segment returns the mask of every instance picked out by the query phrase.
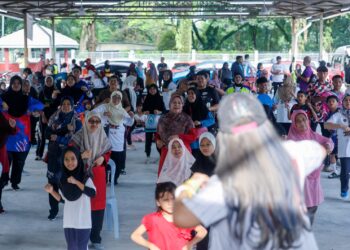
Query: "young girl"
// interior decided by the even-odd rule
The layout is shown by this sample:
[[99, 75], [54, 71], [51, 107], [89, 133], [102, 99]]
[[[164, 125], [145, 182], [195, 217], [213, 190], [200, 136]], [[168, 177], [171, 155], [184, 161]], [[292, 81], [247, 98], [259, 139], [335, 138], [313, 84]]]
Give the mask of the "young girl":
[[79, 150], [73, 147], [67, 147], [63, 154], [63, 171], [59, 187], [59, 193], [56, 192], [51, 184], [47, 184], [45, 187], [45, 191], [52, 195], [58, 201], [64, 201], [63, 226], [68, 250], [74, 249], [79, 250], [84, 250], [88, 249], [88, 243], [92, 224], [91, 221], [91, 209], [90, 198], [95, 196], [96, 190], [91, 178], [88, 177], [85, 171], [84, 165]]
[[169, 151], [168, 151], [161, 171], [158, 179], [158, 183], [170, 181], [178, 185], [182, 184], [186, 180], [191, 176], [191, 171], [190, 169], [196, 159], [192, 155], [188, 150], [181, 139], [175, 138], [170, 141], [168, 147]]
[[[288, 139], [296, 141], [309, 140], [313, 140], [324, 146], [328, 153], [332, 152], [334, 145], [331, 139], [324, 137], [313, 131], [310, 126], [310, 122], [307, 115], [305, 111], [301, 110], [295, 110], [292, 115], [292, 124], [288, 135]], [[314, 219], [318, 206], [323, 202], [324, 198], [320, 180], [321, 172], [323, 165], [321, 166], [308, 175], [305, 181], [304, 190], [305, 202], [308, 210], [308, 214], [312, 225]]]
[[214, 135], [208, 132], [205, 132], [200, 136], [199, 141], [199, 146], [200, 152], [198, 157], [197, 157], [195, 162], [191, 168], [191, 169], [193, 173], [197, 172], [205, 174], [209, 176], [213, 175], [216, 164], [215, 150], [216, 146], [216, 140]]
[[[176, 186], [171, 182], [165, 182], [163, 183], [158, 183], [155, 192], [155, 198], [157, 206], [157, 212], [149, 214], [143, 217], [141, 224], [131, 235], [132, 240], [139, 245], [151, 250], [190, 250], [193, 246], [204, 238], [207, 233], [205, 229], [201, 226], [198, 226], [193, 229], [190, 228], [184, 229], [176, 227], [173, 223], [173, 213], [174, 193]], [[143, 235], [146, 231], [148, 235], [148, 241], [143, 236]], [[193, 231], [195, 231], [195, 236], [193, 237]]]

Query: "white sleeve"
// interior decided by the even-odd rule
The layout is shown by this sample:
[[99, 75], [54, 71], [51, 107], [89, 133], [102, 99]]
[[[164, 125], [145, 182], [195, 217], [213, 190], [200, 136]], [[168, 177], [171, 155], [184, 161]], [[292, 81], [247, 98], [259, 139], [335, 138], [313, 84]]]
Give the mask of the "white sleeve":
[[301, 187], [303, 188], [305, 179], [308, 175], [321, 166], [326, 154], [324, 148], [318, 142], [309, 140], [301, 141], [296, 142], [294, 141], [290, 141], [284, 142], [283, 146], [284, 146], [286, 150], [289, 154], [299, 175]]
[[224, 191], [221, 183], [218, 177], [214, 174], [209, 180], [206, 186], [196, 194], [193, 198], [189, 199], [184, 199], [183, 202], [186, 207], [201, 221], [204, 226], [208, 227], [216, 222], [221, 220], [227, 217], [229, 210], [225, 202]]
[[89, 177], [85, 183], [85, 186], [88, 187], [93, 188], [96, 192], [96, 188], [94, 184], [93, 183], [92, 179], [90, 178]]
[[340, 113], [337, 113], [333, 115], [325, 122], [328, 123], [339, 124], [340, 120], [341, 116], [340, 118]]
[[102, 104], [98, 106], [93, 109], [94, 112], [102, 114], [103, 117], [103, 113], [106, 112], [106, 105], [104, 104]]
[[124, 117], [124, 122], [123, 120], [124, 125], [128, 126], [132, 126], [134, 122], [134, 118], [131, 118], [129, 114], [126, 114]]

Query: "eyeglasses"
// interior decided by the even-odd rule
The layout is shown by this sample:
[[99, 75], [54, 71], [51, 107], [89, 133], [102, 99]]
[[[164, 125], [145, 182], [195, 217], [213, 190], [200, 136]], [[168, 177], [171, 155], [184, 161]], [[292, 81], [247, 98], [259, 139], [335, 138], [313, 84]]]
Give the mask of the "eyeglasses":
[[93, 124], [99, 124], [102, 122], [99, 120], [89, 120], [88, 123]]

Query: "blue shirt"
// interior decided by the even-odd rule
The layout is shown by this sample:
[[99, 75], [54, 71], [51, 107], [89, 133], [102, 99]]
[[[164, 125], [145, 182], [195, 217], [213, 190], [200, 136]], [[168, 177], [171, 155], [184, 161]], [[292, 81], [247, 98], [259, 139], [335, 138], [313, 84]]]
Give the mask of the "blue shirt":
[[270, 96], [266, 94], [258, 94], [258, 96], [257, 97], [260, 102], [264, 105], [266, 105], [270, 107], [271, 109], [272, 107], [274, 104], [274, 103]]

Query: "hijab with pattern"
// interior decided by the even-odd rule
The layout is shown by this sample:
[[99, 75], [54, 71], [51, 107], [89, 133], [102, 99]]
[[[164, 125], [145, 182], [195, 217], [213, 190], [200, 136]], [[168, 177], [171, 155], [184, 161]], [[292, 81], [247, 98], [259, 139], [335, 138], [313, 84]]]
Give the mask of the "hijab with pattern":
[[92, 176], [92, 167], [94, 167], [94, 161], [101, 156], [103, 156], [106, 152], [110, 151], [112, 147], [102, 126], [99, 122], [98, 127], [93, 133], [89, 130], [89, 120], [92, 118], [98, 118], [101, 122], [101, 118], [100, 114], [93, 111], [86, 114], [85, 122], [83, 128], [76, 133], [72, 138], [73, 143], [79, 147], [81, 153], [87, 150], [91, 150], [92, 154], [90, 159], [84, 160], [85, 165], [87, 165], [89, 175]]

